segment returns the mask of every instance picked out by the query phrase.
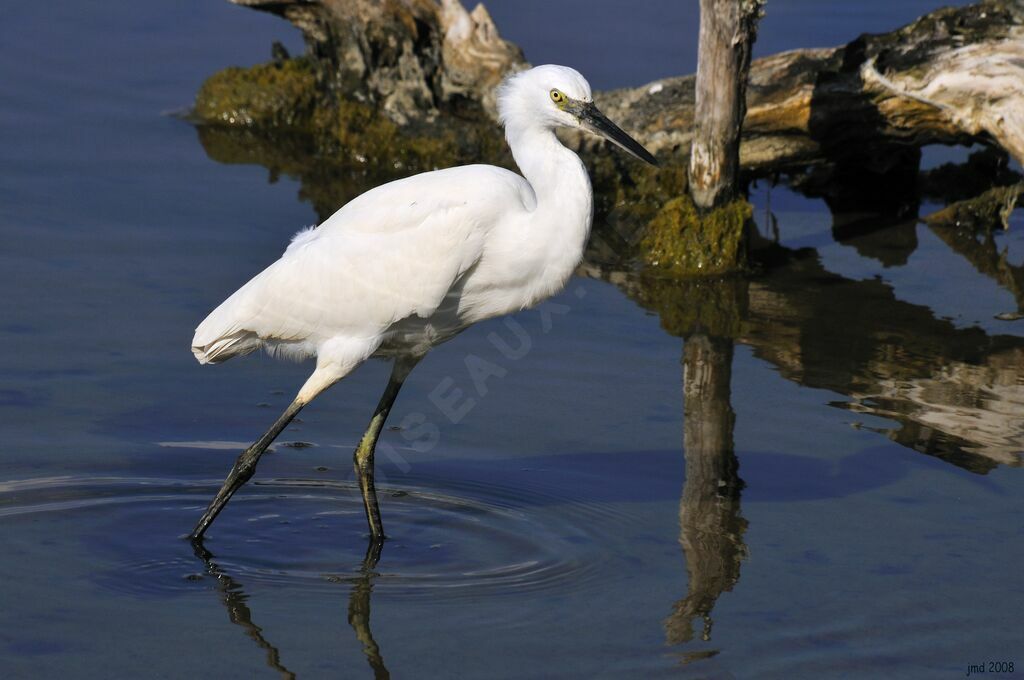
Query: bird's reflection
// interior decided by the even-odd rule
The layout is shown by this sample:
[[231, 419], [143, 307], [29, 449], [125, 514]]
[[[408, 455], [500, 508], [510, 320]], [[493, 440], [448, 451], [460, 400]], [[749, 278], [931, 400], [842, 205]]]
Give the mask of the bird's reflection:
[[353, 629], [376, 679], [381, 680], [390, 678], [378, 645], [373, 636], [370, 628], [371, 598], [375, 568], [380, 558], [382, 543], [378, 541], [370, 541], [361, 569], [360, 576], [353, 581], [348, 608], [348, 623]]
[[[266, 664], [286, 679], [293, 679], [297, 676], [283, 664], [279, 650], [263, 635], [263, 629], [254, 623], [251, 611], [247, 604], [248, 597], [239, 581], [227, 573], [214, 559], [214, 555], [205, 548], [201, 540], [193, 540], [192, 545], [194, 553], [204, 564], [206, 573], [215, 579], [223, 603], [228, 612], [229, 620], [243, 629], [259, 648], [266, 651]], [[370, 541], [358, 575], [351, 579], [352, 586], [348, 603], [348, 622], [354, 631], [376, 680], [385, 680], [391, 677], [385, 665], [379, 646], [374, 638], [370, 627], [371, 599], [373, 580], [376, 576], [375, 568], [380, 559], [382, 543]]]
[[702, 640], [710, 640], [712, 623], [711, 613], [719, 596], [732, 588], [739, 579], [741, 563], [747, 553], [742, 537], [747, 525], [740, 513], [740, 499], [743, 483], [738, 474], [738, 464], [733, 445], [733, 429], [735, 417], [730, 401], [730, 388], [733, 341], [697, 332], [684, 339], [683, 359], [685, 481], [679, 510], [680, 538], [688, 575], [687, 595], [677, 602], [665, 623], [668, 643], [681, 644], [694, 638], [693, 620], [699, 616], [703, 621]]
[[268, 666], [279, 672], [282, 678], [292, 680], [297, 676], [281, 662], [279, 649], [266, 639], [261, 628], [252, 621], [252, 613], [247, 604], [248, 596], [239, 582], [227, 573], [214, 561], [214, 557], [203, 545], [201, 541], [192, 541], [193, 552], [204, 564], [206, 573], [214, 578], [223, 603], [228, 612], [229, 620], [243, 629], [247, 635], [262, 649], [266, 651], [266, 661]]

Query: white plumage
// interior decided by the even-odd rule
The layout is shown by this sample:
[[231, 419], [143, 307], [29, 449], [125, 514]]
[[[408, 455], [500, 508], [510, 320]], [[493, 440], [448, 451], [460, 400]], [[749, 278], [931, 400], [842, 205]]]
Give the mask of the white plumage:
[[[513, 172], [482, 165], [439, 170], [386, 184], [356, 198], [315, 229], [298, 232], [282, 257], [220, 305], [197, 329], [192, 349], [201, 363], [214, 363], [264, 346], [300, 355], [316, 355], [328, 340], [341, 339], [358, 354], [351, 361], [363, 359], [396, 334], [400, 325], [410, 335], [418, 326], [425, 332], [444, 301], [462, 308], [458, 315], [445, 314], [439, 321], [450, 330], [458, 330], [459, 320], [469, 315], [468, 300], [461, 300], [480, 278], [478, 271], [468, 272], [481, 262], [486, 247], [499, 228], [512, 228], [511, 221], [501, 219], [512, 205], [525, 214], [529, 186]], [[403, 342], [410, 349], [428, 349], [409, 337]]]
[[[379, 429], [407, 372], [430, 348], [478, 321], [530, 307], [560, 290], [581, 260], [592, 221], [592, 194], [588, 175], [580, 159], [556, 139], [555, 127], [581, 127], [601, 134], [643, 160], [654, 163], [650, 154], [603, 116], [592, 103], [590, 86], [576, 70], [559, 66], [540, 66], [510, 77], [498, 92], [499, 112], [513, 156], [523, 175], [489, 165], [471, 165], [429, 172], [385, 184], [355, 198], [318, 227], [298, 232], [280, 259], [262, 271], [215, 309], [197, 328], [191, 347], [200, 363], [215, 363], [265, 347], [274, 354], [318, 358], [315, 370], [279, 422], [244, 454], [193, 534], [200, 537], [227, 499], [248, 478], [243, 473], [303, 405], [371, 356], [396, 356], [396, 371], [364, 441], [369, 450], [357, 454], [357, 470], [368, 456], [372, 475], [372, 452]], [[375, 496], [371, 504], [372, 476], [363, 493], [374, 536], [380, 535]]]
[[553, 105], [548, 91], [558, 89], [572, 99], [590, 102], [590, 87], [576, 71], [564, 67], [544, 66], [514, 76], [499, 95], [499, 109], [513, 154], [526, 177], [491, 165], [470, 165], [428, 172], [382, 185], [357, 197], [316, 228], [299, 232], [283, 256], [222, 303], [198, 327], [191, 347], [200, 363], [215, 363], [265, 347], [273, 353], [297, 357], [318, 356], [319, 383], [334, 383], [371, 355], [421, 354], [478, 320], [527, 308], [561, 289], [581, 259], [591, 222], [592, 196], [588, 176], [579, 158], [559, 143], [552, 130], [571, 116]]

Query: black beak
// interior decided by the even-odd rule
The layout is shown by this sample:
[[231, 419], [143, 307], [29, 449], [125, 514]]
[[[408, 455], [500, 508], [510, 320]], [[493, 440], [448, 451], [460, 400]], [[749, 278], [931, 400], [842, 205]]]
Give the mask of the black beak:
[[658, 160], [640, 144], [611, 121], [591, 102], [579, 102], [574, 112], [584, 128], [612, 142], [629, 153], [636, 158], [658, 167]]

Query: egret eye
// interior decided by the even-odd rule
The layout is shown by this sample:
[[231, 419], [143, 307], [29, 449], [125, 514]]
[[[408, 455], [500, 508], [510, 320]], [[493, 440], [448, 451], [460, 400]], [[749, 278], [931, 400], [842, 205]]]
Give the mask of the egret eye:
[[550, 91], [551, 100], [557, 104], [561, 104], [566, 100], [565, 95], [555, 88]]

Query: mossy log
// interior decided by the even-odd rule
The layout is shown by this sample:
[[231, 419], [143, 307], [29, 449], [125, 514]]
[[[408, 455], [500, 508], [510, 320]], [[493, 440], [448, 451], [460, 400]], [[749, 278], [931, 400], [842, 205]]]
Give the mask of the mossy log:
[[689, 194], [668, 200], [648, 224], [641, 245], [641, 253], [645, 263], [679, 276], [715, 276], [744, 269], [745, 264], [745, 233], [752, 217], [752, 207], [746, 200], [738, 199], [701, 214]]
[[973, 198], [957, 201], [934, 213], [923, 218], [924, 223], [934, 227], [958, 228], [963, 227], [972, 230], [990, 231], [996, 227], [1008, 231], [1010, 215], [1016, 206], [1021, 195], [1024, 191], [1024, 181], [1010, 186], [994, 187]]

